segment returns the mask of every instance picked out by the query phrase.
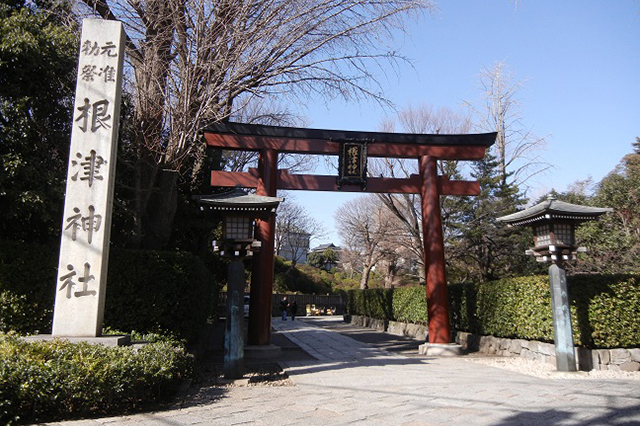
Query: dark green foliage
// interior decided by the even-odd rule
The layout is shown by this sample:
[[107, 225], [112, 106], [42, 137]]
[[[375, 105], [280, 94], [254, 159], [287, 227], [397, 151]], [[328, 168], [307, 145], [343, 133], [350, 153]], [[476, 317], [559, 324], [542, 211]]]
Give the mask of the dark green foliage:
[[640, 347], [640, 316], [638, 312], [640, 305], [640, 275], [581, 275], [568, 278], [570, 297], [575, 308], [574, 329], [574, 334], [581, 339], [583, 345], [590, 347]]
[[450, 307], [450, 325], [453, 330], [478, 330], [478, 323], [476, 310], [477, 304], [477, 293], [476, 284], [472, 283], [456, 284], [448, 286], [448, 295]]
[[73, 19], [68, 19], [71, 8], [70, 2], [37, 2], [17, 1], [0, 3], [0, 170], [0, 234], [5, 238], [44, 242], [56, 242], [60, 231], [68, 150], [72, 117], [75, 74], [77, 67], [77, 37]]
[[49, 342], [27, 343], [13, 336], [0, 334], [0, 356], [2, 363], [0, 370], [0, 424], [6, 425], [58, 420], [107, 412], [112, 413], [139, 408], [145, 404], [163, 400], [172, 395], [178, 382], [190, 374], [191, 360], [182, 347], [169, 342], [156, 342], [147, 344], [137, 350], [132, 347], [108, 347], [83, 343], [73, 344], [58, 340]]
[[347, 291], [347, 313], [354, 315], [362, 315], [385, 320], [393, 320], [393, 289], [379, 289], [353, 290]]
[[314, 267], [319, 268], [323, 267], [323, 266], [325, 262], [324, 258], [322, 254], [317, 252], [313, 252], [309, 253], [306, 260], [307, 264]]
[[428, 320], [426, 297], [426, 292], [425, 287], [416, 287], [400, 288], [394, 289], [393, 294], [392, 306], [393, 310], [393, 317], [398, 321], [427, 324]]
[[519, 229], [509, 228], [503, 224], [497, 223], [496, 218], [514, 212], [523, 205], [525, 201], [517, 186], [507, 182], [509, 175], [505, 176], [500, 172], [498, 160], [488, 153], [483, 160], [474, 163], [472, 177], [479, 182], [481, 190], [479, 197], [465, 197], [455, 205], [459, 210], [454, 219], [447, 222], [447, 273], [449, 278], [456, 281], [488, 281], [515, 275], [526, 275], [531, 273], [531, 259], [521, 255], [530, 244], [526, 234]]
[[[112, 248], [110, 256], [104, 326], [124, 331], [138, 330], [145, 333], [160, 330], [170, 331], [185, 339], [192, 340], [197, 336], [200, 324], [204, 324], [213, 306], [212, 298], [217, 296], [218, 284], [199, 258], [189, 253], [175, 252], [135, 251]], [[52, 311], [54, 303], [58, 250], [51, 247], [10, 242], [0, 242], [0, 298], [5, 302], [0, 309], [0, 331], [10, 330], [22, 333], [49, 333], [51, 329]]]
[[[535, 276], [511, 278], [477, 284], [460, 284], [448, 286], [451, 325], [453, 330], [467, 331], [477, 334], [553, 342], [553, 324], [548, 276]], [[640, 301], [640, 275], [579, 275], [569, 277], [568, 281], [575, 345], [592, 348], [640, 347], [640, 317], [637, 312]], [[347, 313], [354, 315], [363, 315], [381, 319], [417, 323], [427, 323], [426, 295], [423, 286], [414, 288], [354, 290], [347, 292]]]
[[533, 276], [504, 279], [476, 286], [478, 333], [503, 337], [518, 338], [533, 340], [553, 341], [553, 330], [550, 294], [548, 277], [542, 276]]
[[[510, 337], [553, 342], [553, 326], [548, 275], [507, 279], [475, 285], [455, 285], [449, 287], [452, 323], [453, 328], [480, 334], [489, 334], [500, 337]], [[574, 344], [591, 348], [640, 347], [640, 319], [637, 314], [637, 309], [640, 304], [640, 277], [627, 275], [577, 275], [568, 278], [569, 293], [571, 306]], [[471, 311], [477, 313], [473, 321], [469, 321]]]
[[42, 324], [47, 322], [48, 314], [50, 310], [41, 310], [35, 305], [29, 301], [26, 295], [21, 295], [8, 291], [0, 291], [0, 332], [8, 332], [13, 331], [23, 334], [29, 333], [42, 328]]
[[551, 190], [550, 194], [566, 202], [591, 206], [614, 208], [613, 212], [601, 216], [598, 220], [585, 223], [577, 227], [576, 236], [578, 244], [588, 248], [588, 252], [581, 254], [567, 271], [573, 274], [585, 273], [594, 274], [612, 274], [627, 273], [634, 274], [640, 272], [640, 141], [633, 143], [634, 151], [623, 158], [619, 165], [596, 185], [594, 195], [590, 194], [591, 180], [579, 181], [573, 184], [570, 190], [560, 193]]
[[55, 285], [58, 257], [58, 250], [51, 246], [0, 241], [0, 291], [2, 302], [0, 309], [0, 331], [13, 331], [24, 333], [50, 332], [53, 310], [53, 304], [55, 293]]
[[290, 262], [285, 261], [280, 258], [276, 257], [275, 264], [275, 269], [274, 290], [278, 293], [287, 293], [298, 292], [304, 294], [327, 294], [332, 292], [331, 285], [331, 280], [325, 275], [316, 270], [311, 271], [312, 268], [302, 265], [292, 266]]
[[136, 251], [132, 250], [112, 250], [110, 261], [104, 324], [121, 331], [138, 330], [144, 332], [160, 330], [169, 330], [190, 341], [195, 339], [201, 325], [205, 323], [209, 315], [212, 296], [216, 288], [215, 281], [201, 260], [192, 254], [183, 252]]
[[338, 257], [335, 251], [331, 249], [325, 249], [322, 253], [316, 252], [311, 252], [307, 257], [306, 261], [308, 265], [318, 268], [323, 268], [328, 269], [335, 268], [338, 260]]

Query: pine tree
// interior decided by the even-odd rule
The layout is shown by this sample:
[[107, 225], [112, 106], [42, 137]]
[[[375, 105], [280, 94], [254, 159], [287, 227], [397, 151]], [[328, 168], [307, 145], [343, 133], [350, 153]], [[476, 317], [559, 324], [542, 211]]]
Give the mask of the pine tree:
[[452, 240], [451, 255], [449, 259], [449, 281], [480, 280], [487, 281], [513, 275], [525, 273], [532, 268], [531, 261], [523, 254], [528, 245], [529, 234], [521, 229], [509, 228], [496, 222], [496, 218], [514, 212], [523, 206], [526, 201], [515, 184], [509, 182], [509, 176], [504, 179], [495, 156], [487, 154], [484, 159], [475, 163], [471, 176], [480, 183], [481, 191], [480, 195], [467, 200], [460, 222], [457, 226], [459, 235]]

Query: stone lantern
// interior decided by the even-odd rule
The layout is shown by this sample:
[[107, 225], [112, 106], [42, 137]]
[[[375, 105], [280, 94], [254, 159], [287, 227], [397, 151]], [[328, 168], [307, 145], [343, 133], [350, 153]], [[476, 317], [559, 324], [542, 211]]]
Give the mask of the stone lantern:
[[557, 371], [576, 371], [576, 363], [565, 269], [564, 262], [573, 259], [578, 252], [586, 252], [586, 248], [578, 247], [575, 238], [575, 229], [578, 224], [583, 222], [597, 219], [601, 215], [613, 210], [609, 208], [599, 208], [572, 204], [556, 200], [553, 196], [549, 196], [547, 200], [532, 207], [516, 213], [498, 218], [497, 220], [511, 226], [529, 225], [533, 228], [534, 236], [534, 247], [526, 251], [526, 254], [534, 255], [539, 262], [552, 262], [549, 269], [552, 303]]
[[275, 215], [276, 209], [283, 198], [260, 196], [253, 194], [249, 194], [238, 187], [228, 192], [207, 196], [198, 196], [194, 198], [200, 203], [201, 210], [211, 210], [220, 212], [223, 217], [223, 240], [213, 242], [213, 250], [221, 255], [230, 259], [227, 274], [227, 303], [225, 329], [224, 358], [223, 372], [226, 379], [236, 379], [242, 377], [244, 368], [244, 288], [245, 284], [243, 259], [252, 257], [253, 253], [259, 250], [261, 243], [254, 239], [254, 220], [259, 219], [265, 220]]

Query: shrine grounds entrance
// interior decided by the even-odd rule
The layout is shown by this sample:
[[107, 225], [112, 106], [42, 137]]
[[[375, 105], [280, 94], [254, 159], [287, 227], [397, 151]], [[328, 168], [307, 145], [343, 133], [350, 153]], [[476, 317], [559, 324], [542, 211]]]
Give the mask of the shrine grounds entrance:
[[[208, 146], [230, 150], [259, 151], [258, 167], [245, 172], [211, 171], [211, 186], [255, 188], [258, 195], [275, 197], [278, 189], [321, 191], [339, 191], [373, 193], [411, 193], [421, 195], [423, 241], [428, 315], [429, 343], [438, 344], [451, 343], [444, 255], [443, 232], [439, 196], [444, 195], [480, 195], [479, 183], [471, 181], [453, 181], [437, 174], [437, 160], [478, 160], [483, 159], [487, 148], [495, 142], [496, 133], [454, 135], [442, 135], [343, 131], [269, 126], [234, 123], [215, 123], [204, 127], [204, 137]], [[256, 221], [256, 237], [263, 245], [252, 261], [251, 301], [248, 334], [248, 345], [269, 345], [270, 339], [274, 259], [275, 218]], [[339, 155], [339, 175], [290, 174], [287, 169], [277, 169], [278, 153]], [[404, 178], [367, 177], [367, 157], [408, 158], [418, 159], [419, 174]]]

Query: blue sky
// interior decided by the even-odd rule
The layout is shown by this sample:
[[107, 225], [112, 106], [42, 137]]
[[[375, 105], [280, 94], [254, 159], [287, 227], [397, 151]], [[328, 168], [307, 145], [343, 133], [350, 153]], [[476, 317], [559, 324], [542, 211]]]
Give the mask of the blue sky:
[[[552, 188], [562, 191], [571, 183], [591, 177], [596, 183], [615, 167], [624, 155], [632, 151], [631, 144], [640, 133], [640, 0], [593, 1], [521, 0], [517, 2], [509, 0], [442, 0], [438, 2], [439, 11], [410, 26], [407, 37], [398, 38], [400, 52], [412, 59], [413, 67], [405, 65], [382, 81], [386, 96], [400, 108], [423, 103], [457, 109], [466, 101], [478, 100], [481, 95], [478, 85], [478, 75], [483, 67], [490, 67], [497, 61], [504, 61], [511, 69], [516, 79], [525, 81], [518, 97], [522, 105], [522, 122], [539, 136], [547, 136], [548, 148], [541, 155], [554, 169], [531, 182], [531, 195], [535, 196]], [[337, 102], [319, 103], [298, 112], [307, 117], [309, 127], [351, 130], [379, 130], [380, 120], [394, 113], [370, 102]], [[294, 201], [304, 206], [312, 216], [323, 223], [329, 232], [325, 237], [312, 241], [312, 245], [330, 241], [339, 244], [339, 237], [334, 231], [333, 212], [346, 200], [354, 198], [353, 194], [310, 192], [289, 193]]]

